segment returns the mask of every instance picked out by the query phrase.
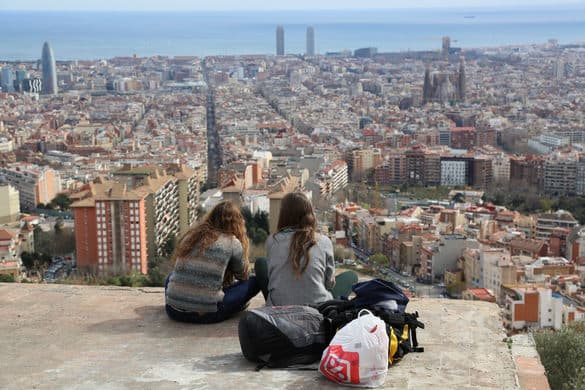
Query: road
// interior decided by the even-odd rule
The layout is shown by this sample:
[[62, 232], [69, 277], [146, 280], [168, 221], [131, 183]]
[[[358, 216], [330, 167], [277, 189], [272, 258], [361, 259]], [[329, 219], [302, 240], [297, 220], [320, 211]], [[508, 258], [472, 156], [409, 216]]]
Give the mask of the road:
[[[405, 276], [389, 268], [383, 268], [382, 271], [388, 273], [379, 276], [383, 278], [394, 282], [400, 285], [403, 289], [404, 287], [399, 283], [404, 282], [413, 287], [416, 295], [420, 297], [429, 297], [436, 298], [443, 297], [445, 293], [445, 289], [436, 285], [432, 285], [416, 282], [415, 278], [411, 276]], [[360, 249], [354, 246], [353, 249], [356, 259], [361, 263], [369, 266], [368, 255]]]

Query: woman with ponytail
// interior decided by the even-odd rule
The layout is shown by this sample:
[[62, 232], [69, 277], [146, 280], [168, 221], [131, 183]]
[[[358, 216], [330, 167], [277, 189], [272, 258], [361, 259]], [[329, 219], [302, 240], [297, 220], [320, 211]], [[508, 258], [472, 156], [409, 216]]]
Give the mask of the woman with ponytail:
[[244, 218], [237, 207], [228, 200], [216, 205], [197, 226], [191, 228], [179, 241], [174, 256], [176, 266], [167, 279], [165, 293], [167, 314], [173, 319], [178, 321], [200, 323], [211, 323], [223, 321], [245, 308], [249, 300], [260, 291], [255, 277], [249, 277], [248, 249], [249, 247]]
[[[263, 289], [267, 305], [306, 305], [322, 302], [333, 298], [332, 290], [336, 283], [333, 246], [329, 238], [317, 231], [317, 223], [312, 205], [308, 198], [301, 193], [288, 193], [282, 200], [276, 233], [270, 236], [267, 241], [267, 289]], [[357, 281], [357, 276], [353, 273], [341, 279], [347, 281], [344, 286], [337, 286], [338, 294], [347, 296], [351, 291], [351, 283]], [[259, 269], [266, 260], [256, 261], [256, 274], [260, 277]]]

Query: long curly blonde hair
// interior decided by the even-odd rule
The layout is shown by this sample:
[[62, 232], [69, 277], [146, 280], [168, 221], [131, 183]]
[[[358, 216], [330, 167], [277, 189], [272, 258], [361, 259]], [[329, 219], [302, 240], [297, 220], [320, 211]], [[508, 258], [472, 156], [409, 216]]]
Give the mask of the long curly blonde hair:
[[[288, 259], [290, 262], [296, 277], [300, 278], [301, 274], [307, 269], [310, 261], [309, 251], [316, 243], [317, 222], [310, 200], [302, 193], [295, 192], [286, 194], [282, 200], [277, 228], [279, 232], [285, 229], [294, 229], [294, 233], [290, 245]], [[301, 265], [301, 260], [304, 256], [304, 264]]]
[[[218, 238], [220, 234], [234, 235], [239, 240], [242, 245], [245, 264], [244, 278], [247, 278], [249, 265], [248, 260], [249, 242], [246, 230], [245, 221], [240, 211], [236, 205], [229, 201], [223, 201], [216, 205], [209, 213], [205, 215], [200, 223], [187, 231], [179, 240], [174, 256], [177, 261], [185, 261], [190, 253], [196, 248], [197, 253], [201, 253], [211, 246]], [[234, 275], [228, 270], [225, 271], [223, 283], [224, 287], [231, 285], [234, 280]]]

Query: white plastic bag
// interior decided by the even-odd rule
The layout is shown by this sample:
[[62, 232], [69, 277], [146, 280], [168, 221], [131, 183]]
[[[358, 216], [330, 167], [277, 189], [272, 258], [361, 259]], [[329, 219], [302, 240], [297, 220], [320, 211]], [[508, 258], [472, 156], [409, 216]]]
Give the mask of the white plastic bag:
[[336, 333], [329, 346], [325, 349], [320, 363], [319, 370], [324, 376], [335, 382], [349, 386], [366, 387], [377, 387], [384, 384], [388, 369], [388, 347], [389, 343], [385, 322], [367, 310], [361, 310], [357, 317]]

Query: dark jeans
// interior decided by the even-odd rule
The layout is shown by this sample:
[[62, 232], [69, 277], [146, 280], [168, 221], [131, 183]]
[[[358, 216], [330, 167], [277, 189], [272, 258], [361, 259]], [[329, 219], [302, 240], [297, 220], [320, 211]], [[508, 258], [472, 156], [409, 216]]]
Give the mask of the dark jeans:
[[[260, 290], [255, 276], [251, 276], [248, 280], [239, 281], [228, 287], [223, 289], [224, 293], [223, 301], [218, 303], [218, 308], [217, 312], [204, 313], [200, 314], [195, 312], [188, 312], [177, 310], [169, 305], [165, 305], [166, 313], [171, 319], [182, 322], [199, 323], [215, 323], [223, 321], [233, 316], [246, 308], [248, 303]], [[165, 282], [165, 292], [169, 282], [170, 274]]]
[[[354, 271], [346, 271], [335, 276], [336, 281], [335, 285], [331, 291], [334, 297], [334, 298], [347, 297], [351, 294], [353, 284], [357, 283], [358, 277]], [[267, 259], [263, 257], [260, 257], [255, 260], [254, 267], [256, 277], [258, 285], [265, 299], [268, 297], [268, 263]]]

